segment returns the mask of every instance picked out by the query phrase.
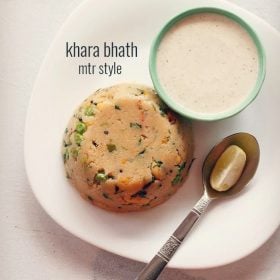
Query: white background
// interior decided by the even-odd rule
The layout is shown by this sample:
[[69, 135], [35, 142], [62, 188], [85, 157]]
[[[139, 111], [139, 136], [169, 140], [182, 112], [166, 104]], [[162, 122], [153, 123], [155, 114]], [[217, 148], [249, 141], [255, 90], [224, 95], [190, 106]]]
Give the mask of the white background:
[[[0, 260], [0, 280], [26, 279], [31, 280], [72, 280], [76, 279], [125, 280], [133, 279], [143, 266], [143, 264], [120, 257], [104, 251], [86, 243], [73, 236], [55, 224], [42, 209], [34, 197], [29, 186], [24, 169], [23, 152], [23, 141], [24, 125], [28, 102], [37, 73], [49, 46], [61, 25], [80, 2], [76, 0], [0, 0], [0, 133]], [[266, 244], [248, 257], [233, 264], [218, 268], [205, 270], [180, 270], [166, 269], [159, 279], [166, 280], [223, 280], [247, 279], [276, 280], [280, 279], [280, 229], [279, 229]], [[280, 31], [280, 0], [259, 1], [255, 0], [234, 0], [233, 2], [260, 16]]]

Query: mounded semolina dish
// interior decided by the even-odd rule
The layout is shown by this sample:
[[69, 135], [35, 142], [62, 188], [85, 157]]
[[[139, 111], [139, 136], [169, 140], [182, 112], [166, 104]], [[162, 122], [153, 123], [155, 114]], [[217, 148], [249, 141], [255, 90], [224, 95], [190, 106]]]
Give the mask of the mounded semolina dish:
[[192, 157], [192, 140], [190, 124], [183, 120], [164, 105], [160, 100], [153, 89], [145, 86], [132, 84], [120, 84], [114, 86], [98, 90], [87, 98], [74, 113], [65, 131], [63, 142], [63, 158], [67, 177], [84, 198], [96, 206], [113, 211], [136, 211], [153, 207], [167, 200], [182, 184], [186, 177]]

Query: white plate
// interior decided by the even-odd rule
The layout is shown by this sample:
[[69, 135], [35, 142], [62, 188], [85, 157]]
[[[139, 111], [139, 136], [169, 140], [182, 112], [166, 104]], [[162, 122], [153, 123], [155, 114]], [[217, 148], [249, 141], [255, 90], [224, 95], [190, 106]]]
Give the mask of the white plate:
[[[129, 0], [113, 0], [84, 2], [70, 17], [61, 30], [46, 57], [37, 80], [30, 103], [26, 124], [25, 139], [25, 160], [28, 176], [35, 195], [48, 214], [59, 224], [73, 234], [90, 243], [116, 254], [147, 263], [191, 208], [202, 193], [200, 174], [201, 164], [208, 150], [218, 141], [229, 134], [240, 131], [252, 132], [258, 138], [261, 148], [261, 162], [255, 178], [245, 191], [238, 197], [224, 201], [214, 203], [183, 244], [170, 263], [170, 267], [183, 268], [202, 268], [218, 266], [235, 261], [254, 251], [270, 237], [280, 223], [280, 204], [279, 169], [280, 147], [279, 141], [280, 101], [279, 57], [280, 37], [278, 33], [263, 21], [243, 10], [226, 2], [174, 0], [170, 1], [150, 0], [133, 1]], [[242, 17], [254, 27], [263, 42], [267, 55], [267, 76], [261, 92], [256, 101], [243, 112], [234, 118], [214, 123], [194, 123], [196, 150], [195, 154], [196, 160], [192, 168], [190, 177], [185, 186], [173, 197], [169, 201], [154, 209], [139, 213], [121, 214], [110, 213], [92, 206], [80, 198], [77, 192], [70, 186], [65, 177], [60, 152], [63, 131], [75, 107], [95, 89], [123, 81], [128, 81], [151, 84], [148, 68], [149, 48], [154, 37], [166, 21], [180, 12], [198, 6], [214, 6], [228, 9]], [[122, 43], [133, 41], [139, 46], [139, 57], [134, 59], [117, 59], [123, 66], [123, 74], [109, 78], [100, 76], [77, 76], [77, 65], [83, 62], [103, 60], [65, 58], [65, 41], [89, 44], [99, 44], [106, 40]]]

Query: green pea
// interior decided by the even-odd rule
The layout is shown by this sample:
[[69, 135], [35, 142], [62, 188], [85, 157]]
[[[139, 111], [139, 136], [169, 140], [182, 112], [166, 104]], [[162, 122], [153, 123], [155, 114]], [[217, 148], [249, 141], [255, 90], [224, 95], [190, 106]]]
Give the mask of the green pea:
[[94, 111], [93, 106], [89, 106], [85, 108], [84, 114], [87, 116], [94, 116]]
[[83, 134], [87, 129], [86, 124], [85, 124], [82, 122], [78, 122], [76, 126], [76, 132], [80, 133], [78, 134]]
[[79, 147], [80, 145], [83, 140], [83, 136], [81, 134], [77, 133], [76, 134], [75, 132], [74, 137], [75, 142]]
[[108, 178], [109, 177], [105, 174], [100, 172], [96, 174], [95, 177], [95, 181], [99, 182], [103, 182], [107, 180]]

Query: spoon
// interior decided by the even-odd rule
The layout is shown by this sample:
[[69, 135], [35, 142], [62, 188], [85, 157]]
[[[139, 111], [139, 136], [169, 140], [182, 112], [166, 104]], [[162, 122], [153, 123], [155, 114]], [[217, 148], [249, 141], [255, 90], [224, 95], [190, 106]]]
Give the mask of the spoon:
[[[220, 143], [213, 147], [207, 156], [203, 164], [202, 173], [204, 192], [202, 196], [187, 216], [154, 257], [144, 268], [135, 280], [153, 280], [157, 278], [174, 254], [180, 245], [193, 226], [204, 212], [211, 201], [217, 199], [229, 197], [238, 193], [243, 189], [254, 175], [258, 165], [260, 152], [258, 143], [255, 137], [247, 133], [240, 132], [229, 136], [223, 139]], [[234, 185], [228, 191], [217, 191], [213, 189], [210, 183], [210, 177], [213, 169], [217, 161], [226, 149], [231, 145], [235, 145], [241, 148], [246, 153], [246, 162], [241, 175]]]

